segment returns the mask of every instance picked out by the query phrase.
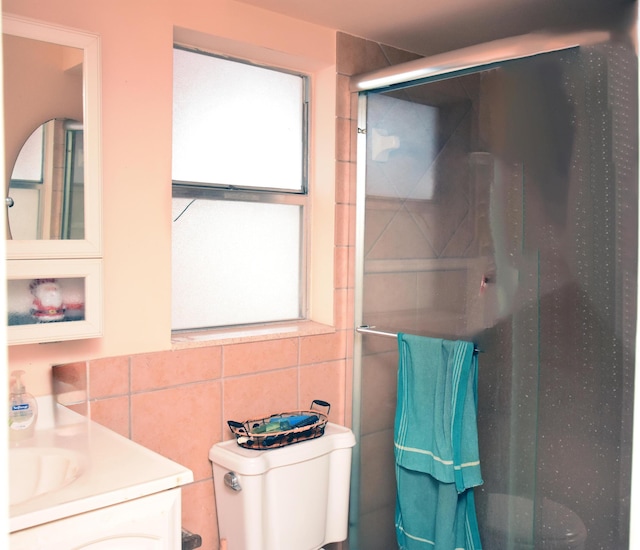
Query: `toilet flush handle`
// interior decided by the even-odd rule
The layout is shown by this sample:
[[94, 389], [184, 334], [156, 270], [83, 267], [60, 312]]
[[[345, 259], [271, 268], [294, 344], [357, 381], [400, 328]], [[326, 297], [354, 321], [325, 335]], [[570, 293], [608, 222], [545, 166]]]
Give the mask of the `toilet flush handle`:
[[242, 489], [237, 476], [235, 472], [229, 471], [224, 476], [224, 483], [230, 488], [235, 491], [241, 491]]

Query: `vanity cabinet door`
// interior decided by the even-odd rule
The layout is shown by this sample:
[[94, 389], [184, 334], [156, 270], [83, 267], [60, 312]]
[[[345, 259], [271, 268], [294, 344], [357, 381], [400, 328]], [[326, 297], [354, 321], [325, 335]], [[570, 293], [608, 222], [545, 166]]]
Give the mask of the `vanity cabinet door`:
[[181, 495], [180, 488], [171, 490], [52, 522], [15, 532], [10, 535], [10, 550], [31, 550], [44, 547], [48, 550], [67, 550], [71, 548], [81, 550], [179, 550], [181, 546]]

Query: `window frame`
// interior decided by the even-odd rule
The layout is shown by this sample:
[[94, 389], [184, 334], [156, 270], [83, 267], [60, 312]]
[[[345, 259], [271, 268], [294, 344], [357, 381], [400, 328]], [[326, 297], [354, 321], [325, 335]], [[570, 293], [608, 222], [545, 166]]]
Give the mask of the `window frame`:
[[[286, 323], [309, 320], [309, 295], [310, 291], [309, 250], [311, 235], [311, 195], [309, 190], [310, 172], [310, 144], [312, 139], [310, 106], [311, 75], [302, 72], [212, 52], [198, 48], [175, 43], [173, 48], [269, 70], [280, 72], [301, 78], [302, 86], [301, 108], [302, 110], [301, 125], [302, 134], [301, 185], [299, 190], [290, 189], [231, 185], [223, 182], [192, 182], [172, 180], [172, 198], [188, 198], [205, 200], [251, 202], [257, 202], [263, 204], [282, 204], [299, 206], [302, 212], [300, 222], [299, 279], [298, 317], [269, 321], [265, 324]], [[220, 325], [183, 329], [171, 329], [172, 335], [177, 336], [188, 333], [225, 329], [233, 329], [264, 325], [264, 320], [232, 325]]]

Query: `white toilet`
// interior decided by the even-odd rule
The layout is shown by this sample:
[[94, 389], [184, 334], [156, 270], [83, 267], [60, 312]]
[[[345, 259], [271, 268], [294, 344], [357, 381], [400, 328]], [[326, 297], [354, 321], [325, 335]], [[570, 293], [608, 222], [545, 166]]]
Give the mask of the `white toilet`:
[[543, 497], [540, 509], [542, 514], [539, 531], [532, 533], [534, 522], [534, 504], [531, 499], [513, 495], [501, 494], [489, 494], [487, 504], [486, 531], [490, 540], [483, 539], [483, 546], [495, 550], [506, 548], [517, 550], [533, 550], [532, 535], [536, 542], [535, 550], [584, 550], [588, 532], [583, 522], [573, 511], [562, 505]]
[[356, 439], [350, 429], [327, 422], [324, 434], [318, 438], [275, 449], [260, 451], [241, 447], [233, 440], [217, 443], [210, 449], [209, 456], [212, 463], [220, 540], [226, 540], [228, 550], [318, 550], [325, 544], [342, 541], [347, 538], [350, 476], [352, 448]]

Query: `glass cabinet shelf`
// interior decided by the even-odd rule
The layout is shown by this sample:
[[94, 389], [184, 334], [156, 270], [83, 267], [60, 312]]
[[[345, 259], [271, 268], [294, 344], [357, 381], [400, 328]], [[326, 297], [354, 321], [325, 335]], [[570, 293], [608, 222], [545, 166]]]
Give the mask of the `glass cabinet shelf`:
[[20, 260], [7, 262], [7, 319], [9, 344], [18, 344], [59, 341], [86, 338], [98, 337], [102, 335], [102, 260], [98, 259], [72, 260]]

